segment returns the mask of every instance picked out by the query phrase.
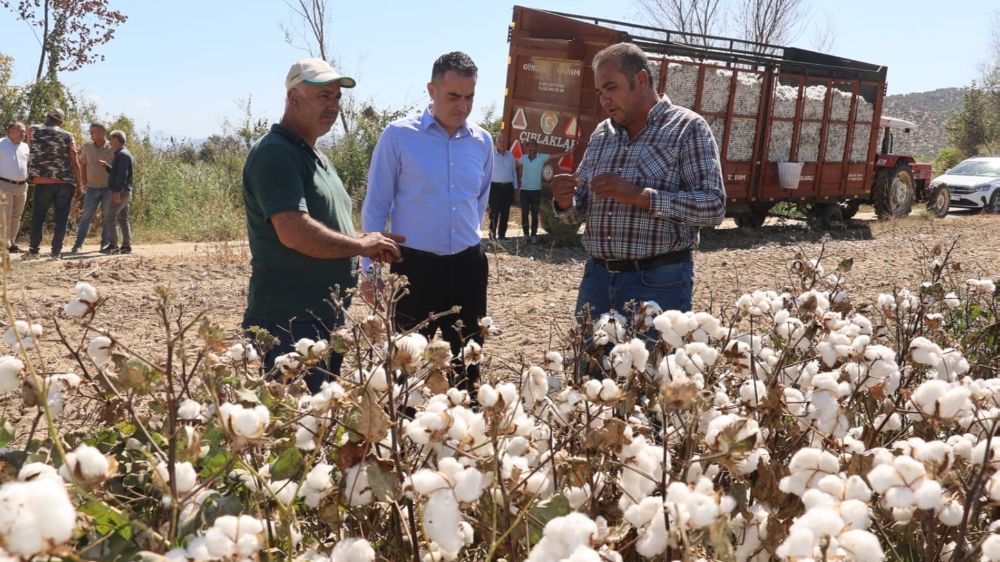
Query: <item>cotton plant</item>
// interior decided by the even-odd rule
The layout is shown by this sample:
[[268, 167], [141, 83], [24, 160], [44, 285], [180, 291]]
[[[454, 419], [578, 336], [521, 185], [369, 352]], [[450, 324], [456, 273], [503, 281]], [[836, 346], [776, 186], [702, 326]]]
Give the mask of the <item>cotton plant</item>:
[[44, 333], [43, 327], [39, 324], [35, 323], [30, 323], [23, 320], [16, 320], [4, 333], [3, 340], [6, 345], [12, 350], [16, 352], [28, 351], [33, 349], [38, 345], [39, 339]]
[[63, 311], [64, 315], [71, 318], [82, 318], [89, 314], [93, 313], [99, 301], [99, 295], [97, 289], [91, 284], [84, 282], [78, 282], [74, 288], [77, 298], [69, 302], [64, 306]]

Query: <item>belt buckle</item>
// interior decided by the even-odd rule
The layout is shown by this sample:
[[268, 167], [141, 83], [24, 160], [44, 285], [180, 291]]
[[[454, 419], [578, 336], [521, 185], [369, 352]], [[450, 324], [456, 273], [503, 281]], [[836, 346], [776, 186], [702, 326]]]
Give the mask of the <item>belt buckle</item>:
[[612, 273], [620, 273], [632, 270], [621, 267], [628, 263], [631, 263], [630, 260], [606, 260], [604, 265], [607, 270]]

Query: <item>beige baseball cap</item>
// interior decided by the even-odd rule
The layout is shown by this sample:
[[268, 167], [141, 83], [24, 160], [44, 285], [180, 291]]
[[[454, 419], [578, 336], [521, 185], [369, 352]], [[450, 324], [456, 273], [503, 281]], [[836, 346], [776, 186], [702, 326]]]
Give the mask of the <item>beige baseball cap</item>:
[[309, 58], [297, 61], [291, 67], [286, 78], [286, 89], [289, 89], [301, 83], [312, 85], [324, 85], [339, 81], [341, 88], [354, 88], [357, 82], [352, 78], [340, 74], [328, 63], [324, 60], [316, 58]]

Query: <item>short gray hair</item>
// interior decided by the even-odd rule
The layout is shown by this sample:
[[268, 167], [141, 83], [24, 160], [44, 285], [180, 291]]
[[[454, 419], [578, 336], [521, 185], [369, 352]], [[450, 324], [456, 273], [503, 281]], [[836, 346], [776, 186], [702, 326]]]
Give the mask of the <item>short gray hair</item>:
[[126, 144], [126, 140], [127, 138], [125, 132], [117, 129], [112, 131], [108, 134], [109, 138], [118, 139], [122, 144], [122, 145]]
[[645, 70], [650, 78], [649, 82], [650, 88], [654, 88], [651, 69], [646, 54], [635, 44], [622, 42], [612, 45], [603, 49], [596, 54], [592, 61], [592, 66], [595, 70], [602, 65], [609, 61], [617, 61], [620, 69], [626, 76], [631, 87], [635, 88], [635, 75], [641, 70]]

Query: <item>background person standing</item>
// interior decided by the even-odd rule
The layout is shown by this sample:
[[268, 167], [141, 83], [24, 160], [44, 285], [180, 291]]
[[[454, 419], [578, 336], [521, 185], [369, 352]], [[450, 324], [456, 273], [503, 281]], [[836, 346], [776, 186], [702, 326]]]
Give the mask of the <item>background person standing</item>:
[[26, 203], [29, 151], [27, 143], [23, 142], [26, 132], [24, 123], [15, 122], [8, 125], [6, 129], [6, 136], [0, 140], [0, 236], [6, 245], [9, 252], [16, 253], [21, 251], [16, 244], [16, 239], [19, 232], [22, 214]]
[[529, 244], [537, 243], [537, 236], [539, 217], [539, 208], [541, 199], [544, 167], [551, 161], [556, 161], [570, 153], [566, 152], [551, 155], [538, 153], [538, 143], [533, 139], [526, 143], [526, 154], [522, 155], [518, 163], [518, 167], [520, 174], [520, 187], [517, 193], [517, 197], [521, 208], [522, 226], [523, 235]]
[[111, 162], [114, 156], [114, 151], [106, 136], [106, 125], [100, 122], [95, 122], [90, 125], [90, 139], [82, 147], [83, 158], [82, 173], [83, 183], [86, 187], [83, 209], [79, 224], [75, 242], [72, 248], [72, 254], [80, 251], [88, 234], [92, 220], [98, 208], [101, 208], [104, 225], [99, 248], [103, 250], [109, 245], [107, 235], [108, 231], [106, 227], [108, 222], [113, 222], [114, 217], [110, 212], [112, 201], [112, 192], [108, 187], [108, 171], [100, 161]]
[[496, 151], [493, 156], [493, 174], [491, 180], [489, 199], [489, 231], [491, 240], [506, 240], [510, 208], [514, 200], [515, 191], [519, 186], [519, 182], [516, 161], [512, 153], [507, 150], [507, 143], [505, 137], [499, 136], [495, 140]]
[[[131, 253], [131, 231], [127, 211], [132, 195], [132, 187], [134, 168], [134, 160], [130, 152], [125, 148], [126, 134], [120, 130], [114, 130], [109, 135], [111, 148], [114, 154], [111, 164], [104, 160], [99, 161], [106, 169], [108, 173], [107, 189], [111, 192], [111, 201], [104, 219], [104, 235], [107, 239], [108, 243], [101, 253], [119, 253], [126, 254]], [[118, 247], [118, 234], [117, 229], [120, 225], [122, 232], [122, 245]]]
[[29, 131], [28, 142], [31, 153], [29, 164], [30, 183], [34, 185], [34, 194], [28, 253], [29, 258], [38, 256], [46, 217], [49, 209], [54, 207], [55, 223], [51, 248], [51, 257], [60, 258], [73, 198], [83, 194], [82, 174], [73, 135], [61, 128], [66, 115], [61, 108], [54, 108], [47, 115], [44, 125], [33, 125]]

